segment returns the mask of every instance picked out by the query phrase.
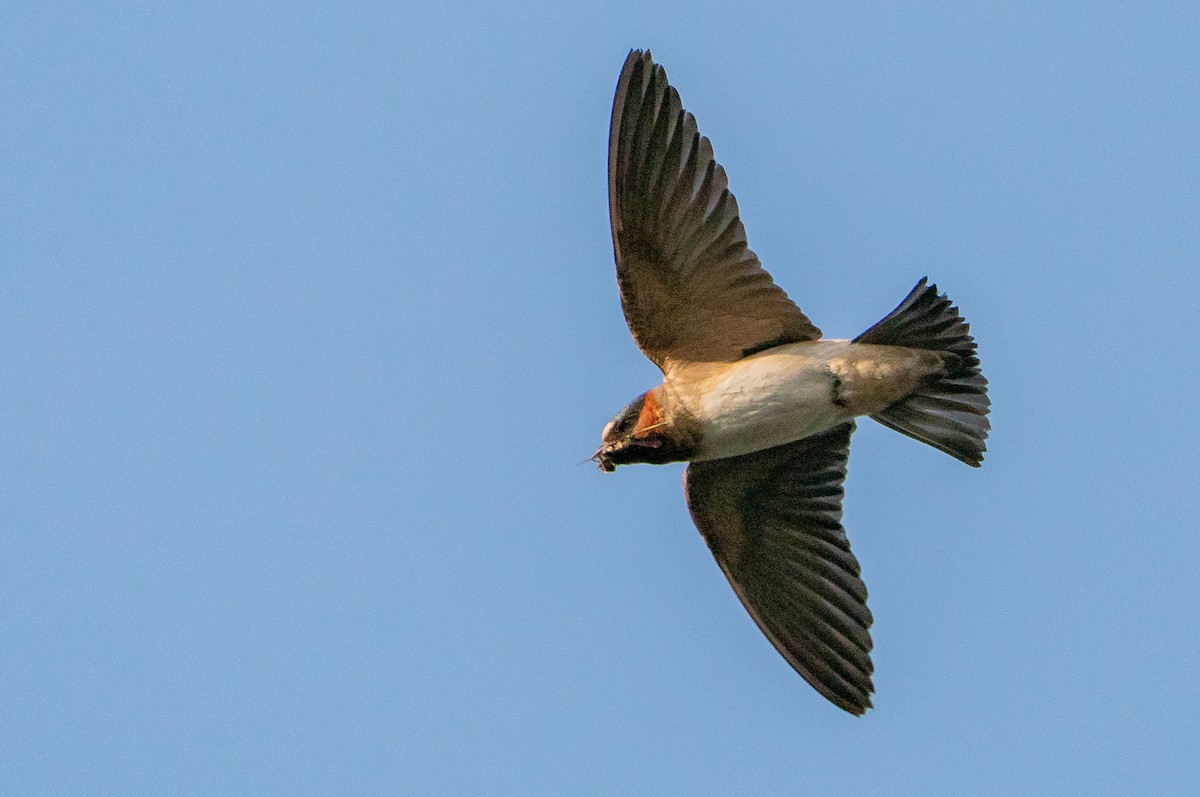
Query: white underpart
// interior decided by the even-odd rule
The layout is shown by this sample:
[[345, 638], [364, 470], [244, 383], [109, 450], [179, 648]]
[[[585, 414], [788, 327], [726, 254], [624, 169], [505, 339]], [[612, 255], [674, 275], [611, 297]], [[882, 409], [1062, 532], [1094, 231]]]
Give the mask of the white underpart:
[[746, 358], [714, 378], [693, 406], [703, 429], [703, 441], [698, 459], [712, 459], [741, 455], [801, 439], [826, 430], [853, 417], [847, 410], [833, 403], [835, 379], [830, 370], [830, 358], [835, 347], [820, 344], [846, 344], [842, 341], [823, 341], [801, 347], [785, 346]]

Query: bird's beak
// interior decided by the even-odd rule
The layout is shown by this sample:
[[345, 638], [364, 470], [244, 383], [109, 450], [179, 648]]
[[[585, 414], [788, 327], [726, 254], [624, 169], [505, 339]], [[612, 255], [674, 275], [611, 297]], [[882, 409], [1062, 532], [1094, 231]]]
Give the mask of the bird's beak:
[[611, 446], [605, 443], [591, 456], [591, 460], [596, 462], [602, 471], [610, 473], [616, 470], [616, 466], [607, 455], [611, 450]]

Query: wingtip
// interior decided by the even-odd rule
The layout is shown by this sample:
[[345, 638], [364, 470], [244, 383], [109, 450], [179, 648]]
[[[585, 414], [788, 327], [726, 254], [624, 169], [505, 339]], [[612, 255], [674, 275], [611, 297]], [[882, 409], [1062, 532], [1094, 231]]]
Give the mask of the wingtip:
[[629, 52], [626, 59], [626, 66], [630, 65], [633, 62], [643, 60], [653, 63], [653, 57], [649, 49], [632, 48]]
[[830, 701], [848, 713], [857, 717], [862, 716], [869, 710], [874, 708], [870, 695], [866, 693], [861, 701], [856, 701], [852, 702], [845, 699]]

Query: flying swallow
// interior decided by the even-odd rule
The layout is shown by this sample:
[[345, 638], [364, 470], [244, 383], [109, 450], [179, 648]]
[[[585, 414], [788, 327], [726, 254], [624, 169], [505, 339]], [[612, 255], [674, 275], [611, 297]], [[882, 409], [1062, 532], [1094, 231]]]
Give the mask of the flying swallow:
[[638, 347], [663, 371], [663, 383], [636, 398], [605, 426], [595, 460], [606, 473], [623, 464], [688, 461], [684, 477], [687, 505], [694, 521], [745, 609], [788, 663], [829, 701], [858, 716], [871, 706], [873, 664], [867, 592], [841, 522], [844, 478], [855, 417], [866, 416], [976, 467], [981, 464], [989, 427], [987, 390], [969, 328], [949, 299], [923, 278], [895, 310], [853, 340], [827, 339], [776, 284], [749, 247], [736, 202], [710, 144], [649, 52], [632, 51], [624, 64], [615, 93], [609, 144], [609, 200], [617, 274], [624, 315]]

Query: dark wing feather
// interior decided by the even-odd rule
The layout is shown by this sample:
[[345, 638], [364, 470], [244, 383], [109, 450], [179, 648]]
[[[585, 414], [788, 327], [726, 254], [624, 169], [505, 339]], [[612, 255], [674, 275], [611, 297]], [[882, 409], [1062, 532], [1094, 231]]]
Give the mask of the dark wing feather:
[[695, 522], [743, 605], [782, 655], [821, 694], [848, 712], [861, 715], [871, 704], [873, 665], [870, 658], [872, 616], [866, 605], [867, 592], [841, 523], [843, 488], [853, 421], [816, 436], [744, 456], [692, 463], [684, 474], [688, 505]]
[[710, 141], [699, 134], [694, 117], [683, 108], [677, 91], [668, 84], [665, 71], [646, 53], [635, 50], [627, 58], [617, 87], [610, 131], [609, 170], [610, 211], [619, 285], [626, 320], [640, 348], [661, 368], [668, 359], [688, 361], [729, 361], [770, 346], [819, 338], [822, 334], [775, 283], [748, 246], [735, 197], [729, 190], [724, 169], [715, 161]]

